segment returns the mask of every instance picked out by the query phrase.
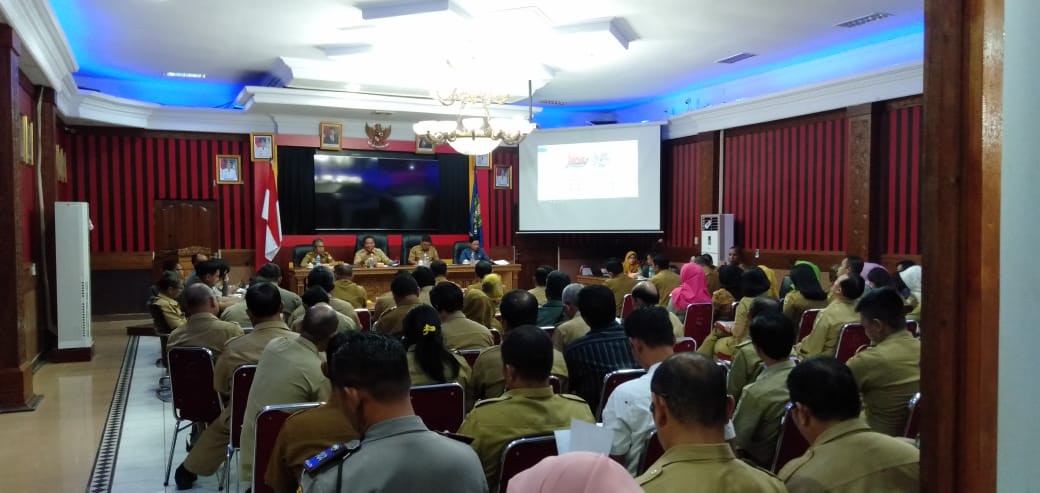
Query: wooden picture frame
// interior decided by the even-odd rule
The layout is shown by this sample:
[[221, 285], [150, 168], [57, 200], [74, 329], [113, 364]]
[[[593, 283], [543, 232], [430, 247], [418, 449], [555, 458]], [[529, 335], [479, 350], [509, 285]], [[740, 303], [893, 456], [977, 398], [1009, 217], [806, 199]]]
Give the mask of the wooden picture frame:
[[332, 150], [337, 151], [342, 150], [342, 135], [343, 127], [342, 123], [330, 122], [320, 122], [319, 127], [319, 148], [322, 150]]
[[435, 154], [435, 144], [429, 140], [424, 136], [416, 136], [415, 141], [416, 148], [415, 151], [416, 154], [425, 154], [430, 155]]
[[269, 161], [274, 159], [275, 148], [274, 135], [269, 133], [250, 133], [251, 161]]
[[492, 156], [489, 152], [489, 154], [474, 156], [472, 157], [475, 168], [480, 169], [490, 169], [492, 166]]
[[241, 155], [219, 154], [215, 156], [215, 175], [217, 184], [243, 184], [242, 173]]
[[494, 189], [512, 189], [512, 168], [509, 166], [494, 166]]

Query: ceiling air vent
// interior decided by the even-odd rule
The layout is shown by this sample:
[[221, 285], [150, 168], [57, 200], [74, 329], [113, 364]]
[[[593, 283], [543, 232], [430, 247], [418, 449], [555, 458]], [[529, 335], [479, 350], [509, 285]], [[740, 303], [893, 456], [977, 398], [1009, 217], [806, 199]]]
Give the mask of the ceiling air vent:
[[852, 28], [856, 27], [892, 16], [890, 13], [876, 12], [871, 14], [843, 22], [835, 25], [838, 27]]
[[538, 101], [540, 105], [559, 106], [567, 105], [565, 101], [554, 99], [546, 99]]
[[753, 53], [743, 52], [716, 61], [716, 63], [732, 64], [758, 55]]

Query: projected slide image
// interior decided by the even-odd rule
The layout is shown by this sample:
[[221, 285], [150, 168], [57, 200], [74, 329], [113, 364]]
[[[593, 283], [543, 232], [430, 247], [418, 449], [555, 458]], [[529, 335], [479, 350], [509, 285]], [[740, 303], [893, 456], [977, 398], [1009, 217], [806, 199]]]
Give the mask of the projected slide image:
[[639, 196], [638, 178], [638, 140], [633, 140], [614, 141], [570, 144], [542, 145], [537, 147], [537, 201], [577, 200], [622, 198], [635, 198]]

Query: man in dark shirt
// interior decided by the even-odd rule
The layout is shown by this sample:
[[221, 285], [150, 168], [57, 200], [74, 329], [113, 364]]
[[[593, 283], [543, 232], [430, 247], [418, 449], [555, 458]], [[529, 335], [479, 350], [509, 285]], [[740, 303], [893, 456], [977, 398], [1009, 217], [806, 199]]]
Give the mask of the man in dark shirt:
[[547, 301], [538, 308], [538, 314], [537, 325], [542, 327], [553, 326], [564, 320], [564, 305], [562, 301], [562, 293], [564, 288], [570, 283], [570, 279], [568, 275], [561, 271], [552, 271], [547, 277], [546, 281], [545, 294]]
[[598, 409], [602, 384], [605, 375], [615, 370], [640, 368], [633, 357], [628, 340], [622, 327], [615, 319], [613, 291], [602, 285], [591, 285], [583, 288], [578, 295], [578, 306], [581, 316], [590, 327], [589, 333], [568, 345], [564, 354], [568, 369], [572, 391], [586, 400], [593, 409]]

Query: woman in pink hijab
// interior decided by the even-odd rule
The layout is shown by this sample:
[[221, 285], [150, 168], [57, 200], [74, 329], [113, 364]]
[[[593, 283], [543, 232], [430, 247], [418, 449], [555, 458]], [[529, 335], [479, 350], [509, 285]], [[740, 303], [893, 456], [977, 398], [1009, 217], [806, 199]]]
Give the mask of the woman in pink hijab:
[[588, 452], [572, 452], [563, 455], [547, 457], [534, 466], [518, 474], [509, 480], [507, 493], [643, 493], [641, 489], [625, 468], [605, 455]]
[[687, 308], [690, 304], [699, 303], [712, 303], [712, 295], [708, 292], [705, 273], [702, 267], [693, 263], [687, 263], [682, 268], [680, 272], [681, 284], [671, 292], [671, 304], [676, 312], [685, 314]]

